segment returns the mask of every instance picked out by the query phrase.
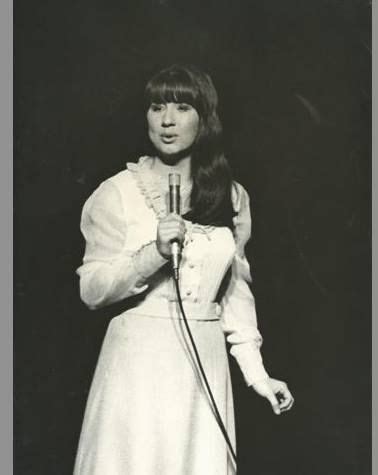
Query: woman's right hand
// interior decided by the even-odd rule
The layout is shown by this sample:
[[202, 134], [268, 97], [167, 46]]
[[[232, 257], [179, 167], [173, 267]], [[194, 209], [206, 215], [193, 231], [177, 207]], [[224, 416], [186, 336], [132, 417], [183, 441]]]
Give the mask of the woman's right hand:
[[164, 258], [169, 259], [171, 255], [171, 245], [173, 241], [178, 241], [181, 245], [184, 240], [186, 230], [185, 225], [183, 218], [179, 215], [174, 213], [169, 213], [166, 217], [161, 219], [158, 224], [156, 244], [159, 252]]

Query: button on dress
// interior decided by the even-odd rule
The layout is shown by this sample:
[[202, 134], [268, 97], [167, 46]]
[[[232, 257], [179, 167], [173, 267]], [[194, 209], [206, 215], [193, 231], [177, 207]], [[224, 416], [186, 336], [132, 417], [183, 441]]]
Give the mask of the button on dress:
[[[82, 211], [81, 227], [86, 243], [83, 263], [79, 268], [81, 298], [92, 310], [137, 295], [137, 304], [111, 320], [105, 336], [87, 402], [74, 470], [74, 475], [230, 475], [236, 472], [225, 441], [215, 419], [191, 350], [179, 309], [168, 262], [158, 252], [155, 242], [158, 220], [167, 213], [167, 185], [153, 174], [154, 157], [141, 157], [137, 163], [128, 163], [126, 169], [102, 183], [86, 202]], [[180, 284], [184, 308], [214, 397], [232, 443], [235, 448], [235, 434], [232, 390], [227, 357], [226, 339], [230, 345], [230, 352], [238, 362], [247, 385], [268, 377], [260, 356], [261, 336], [258, 330], [253, 296], [248, 285], [251, 280], [249, 266], [244, 254], [244, 247], [250, 236], [251, 223], [248, 194], [240, 184], [234, 182], [232, 196], [235, 211], [234, 232], [225, 227], [200, 226], [186, 220], [186, 234], [180, 268]], [[185, 207], [189, 201], [190, 190], [182, 189], [182, 200]], [[218, 301], [219, 288], [226, 287]]]

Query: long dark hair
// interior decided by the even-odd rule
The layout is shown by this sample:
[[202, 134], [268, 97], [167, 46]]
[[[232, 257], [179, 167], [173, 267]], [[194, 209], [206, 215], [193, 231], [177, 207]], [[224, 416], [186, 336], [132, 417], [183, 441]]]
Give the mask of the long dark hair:
[[198, 134], [192, 148], [191, 172], [193, 185], [190, 204], [191, 210], [185, 217], [196, 223], [208, 225], [233, 227], [232, 220], [234, 213], [231, 198], [232, 175], [228, 162], [223, 152], [222, 137], [222, 126], [217, 113], [218, 96], [210, 76], [191, 65], [174, 65], [157, 73], [148, 83], [145, 90], [146, 108], [152, 103], [164, 103], [173, 102], [190, 104], [195, 108], [200, 118]]

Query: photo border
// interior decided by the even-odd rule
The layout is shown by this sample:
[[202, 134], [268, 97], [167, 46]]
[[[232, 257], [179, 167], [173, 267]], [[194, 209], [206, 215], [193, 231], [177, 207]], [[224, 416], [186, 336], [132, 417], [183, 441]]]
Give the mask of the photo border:
[[1, 382], [0, 425], [0, 458], [2, 467], [1, 471], [4, 475], [13, 473], [13, 374], [13, 328], [12, 321], [13, 299], [13, 177], [12, 171], [13, 167], [12, 159], [13, 143], [13, 73], [12, 69], [13, 61], [13, 5], [10, 0], [0, 1], [0, 56], [1, 60], [0, 77], [0, 194], [0, 212], [2, 217], [0, 255], [1, 270], [0, 277], [1, 316], [0, 321], [0, 378]]
[[377, 399], [378, 391], [377, 368], [375, 363], [378, 357], [378, 338], [377, 317], [378, 299], [376, 270], [378, 266], [377, 251], [377, 240], [376, 242], [378, 223], [377, 215], [378, 203], [378, 197], [376, 191], [378, 184], [378, 169], [375, 157], [375, 153], [378, 148], [378, 131], [376, 127], [377, 123], [378, 106], [377, 97], [377, 83], [378, 79], [377, 62], [377, 35], [376, 35], [378, 20], [378, 8], [372, 1], [372, 474], [378, 474], [378, 459], [377, 455], [378, 449], [378, 439], [377, 435], [378, 419], [378, 410]]

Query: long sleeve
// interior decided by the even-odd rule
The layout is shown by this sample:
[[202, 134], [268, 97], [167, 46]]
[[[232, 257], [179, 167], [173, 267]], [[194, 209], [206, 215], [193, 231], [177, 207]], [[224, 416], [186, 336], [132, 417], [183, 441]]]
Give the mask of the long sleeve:
[[125, 246], [127, 235], [127, 225], [126, 212], [119, 191], [115, 185], [109, 181], [105, 181], [95, 191], [86, 202], [83, 209], [81, 220], [81, 230], [86, 242], [85, 253], [82, 266], [78, 268], [77, 272], [80, 277], [80, 294], [82, 299], [89, 307], [93, 309], [122, 300], [128, 297], [144, 292], [148, 286], [147, 279], [167, 262], [158, 252], [155, 241], [142, 245], [137, 249], [129, 249]]
[[232, 272], [229, 284], [221, 302], [222, 312], [221, 323], [228, 342], [231, 346], [230, 352], [237, 362], [248, 386], [252, 385], [256, 382], [269, 377], [264, 367], [260, 351], [262, 343], [262, 337], [257, 326], [257, 319], [254, 298], [249, 286], [251, 282], [250, 267], [243, 250], [251, 235], [251, 219], [248, 194], [241, 185], [236, 184], [233, 196], [234, 206], [237, 213], [234, 219], [235, 229], [235, 238], [237, 250], [232, 265]]

